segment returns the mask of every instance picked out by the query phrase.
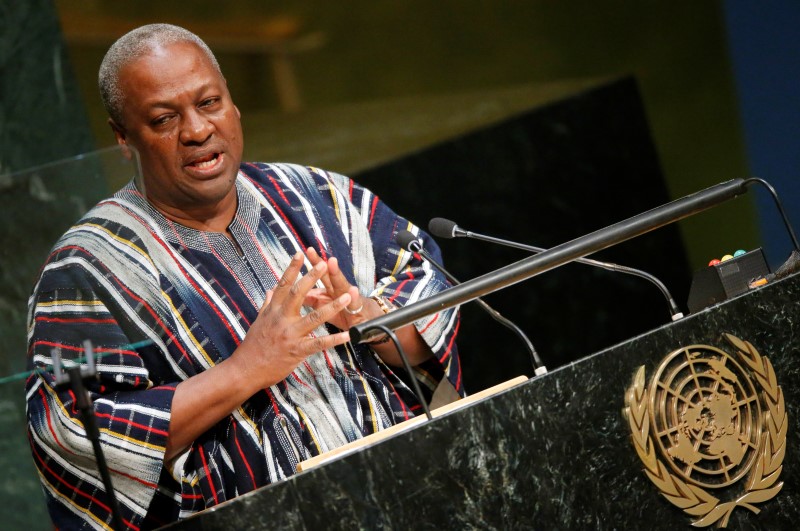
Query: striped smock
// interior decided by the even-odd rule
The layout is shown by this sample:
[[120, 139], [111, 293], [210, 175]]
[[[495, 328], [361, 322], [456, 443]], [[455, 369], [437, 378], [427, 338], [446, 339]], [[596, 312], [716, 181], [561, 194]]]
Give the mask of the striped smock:
[[[289, 164], [242, 164], [237, 179], [238, 208], [230, 230], [240, 250], [223, 234], [197, 231], [167, 220], [130, 184], [91, 210], [57, 242], [40, 274], [29, 303], [29, 352], [31, 367], [48, 368], [53, 348], [66, 358], [82, 356], [84, 340], [90, 339], [98, 357], [99, 380], [90, 386], [104, 450], [125, 523], [131, 529], [152, 528], [207, 508], [259, 487], [292, 476], [298, 462], [412, 417], [420, 406], [396, 369], [389, 369], [368, 346], [348, 344], [312, 355], [284, 380], [252, 397], [202, 436], [166, 467], [163, 460], [169, 427], [171, 402], [176, 385], [226, 359], [240, 344], [263, 303], [266, 291], [274, 287], [294, 254], [312, 246], [324, 257], [337, 256], [342, 271], [364, 296], [381, 295], [401, 307], [447, 288], [440, 274], [393, 242], [397, 231], [419, 229], [397, 215], [370, 192], [342, 175]], [[110, 529], [110, 507], [71, 390], [56, 389], [51, 373], [37, 370], [26, 383], [30, 443], [52, 519], [58, 528]], [[462, 395], [461, 374], [454, 338], [458, 328], [458, 312], [450, 309], [414, 323], [435, 355], [416, 376], [431, 386], [444, 375]], [[421, 232], [427, 250], [438, 256], [436, 245]], [[324, 324], [315, 334], [329, 333]]]

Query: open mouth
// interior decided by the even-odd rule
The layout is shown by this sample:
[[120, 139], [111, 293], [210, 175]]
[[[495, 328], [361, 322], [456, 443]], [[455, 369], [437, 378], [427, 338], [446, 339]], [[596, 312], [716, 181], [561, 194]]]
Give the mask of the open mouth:
[[221, 154], [217, 153], [211, 153], [207, 155], [194, 160], [187, 165], [191, 167], [202, 170], [210, 168], [216, 165], [220, 158]]

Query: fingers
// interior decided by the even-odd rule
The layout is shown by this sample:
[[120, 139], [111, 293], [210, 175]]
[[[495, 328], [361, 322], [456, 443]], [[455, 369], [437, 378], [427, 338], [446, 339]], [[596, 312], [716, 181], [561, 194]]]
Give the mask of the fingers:
[[312, 332], [326, 322], [330, 321], [333, 316], [342, 311], [351, 301], [351, 294], [345, 294], [309, 313], [294, 323], [294, 328], [297, 335], [303, 337], [297, 345], [302, 356], [307, 356], [317, 352], [343, 344], [351, 339], [347, 330], [337, 333], [318, 335], [312, 335]]
[[306, 296], [320, 278], [324, 275], [327, 270], [327, 265], [324, 261], [320, 261], [312, 267], [308, 273], [297, 280], [303, 263], [303, 253], [297, 253], [292, 259], [289, 265], [273, 291], [272, 302], [277, 305], [284, 306], [288, 312], [298, 312], [303, 303]]
[[323, 261], [313, 266], [310, 271], [292, 286], [289, 290], [290, 296], [284, 302], [284, 306], [290, 311], [294, 313], [299, 313], [300, 309], [309, 293], [315, 286], [318, 280], [324, 275], [327, 270], [327, 264]]
[[316, 308], [321, 306], [331, 301], [332, 299], [326, 290], [322, 288], [312, 288], [306, 295], [303, 305], [312, 308]]
[[[313, 247], [308, 247], [306, 250], [306, 255], [310, 263], [314, 266], [318, 263], [324, 261]], [[334, 289], [328, 274], [325, 274], [321, 279], [324, 287], [331, 297], [335, 297], [336, 293]]]
[[[350, 284], [342, 272], [338, 265], [338, 260], [334, 257], [330, 257], [327, 262], [328, 269], [325, 275], [323, 276], [322, 281], [326, 289], [332, 297], [339, 295], [348, 291]], [[313, 247], [309, 247], [305, 252], [312, 266], [325, 261], [319, 255]]]
[[346, 292], [350, 285], [338, 265], [338, 259], [332, 256], [328, 261], [328, 274], [335, 289]]
[[[351, 285], [339, 267], [337, 259], [332, 257], [327, 260], [322, 259], [313, 248], [309, 247], [304, 254], [312, 266], [307, 274], [300, 276], [303, 260], [303, 253], [296, 253], [273, 292], [265, 297], [265, 307], [268, 297], [274, 312], [294, 322], [290, 326], [295, 330], [291, 333], [301, 337], [307, 336], [310, 332], [327, 322], [345, 330], [354, 323], [364, 319], [355, 313], [363, 308], [363, 301], [356, 287]], [[314, 310], [301, 317], [300, 312], [303, 305], [314, 307]], [[316, 286], [319, 281], [326, 286], [324, 292]], [[344, 340], [340, 338], [336, 344], [340, 344]]]
[[[304, 260], [303, 252], [294, 256], [274, 289], [265, 292], [262, 310], [250, 328], [244, 341], [237, 350], [237, 356], [250, 366], [257, 367], [262, 376], [256, 376], [267, 382], [273, 382], [276, 376], [282, 378], [289, 374], [309, 355], [344, 344], [350, 340], [347, 321], [343, 316], [343, 311], [357, 295], [355, 288], [335, 297], [316, 285], [328, 272], [328, 263], [315, 256], [309, 259], [313, 266], [307, 274], [300, 276]], [[326, 333], [324, 323], [332, 323], [344, 331], [331, 334]], [[301, 315], [301, 308], [306, 301], [311, 301], [316, 309]]]
[[[314, 264], [308, 273], [297, 280], [304, 256], [298, 252], [293, 258], [289, 266], [282, 276], [276, 288], [265, 295], [265, 306], [271, 302], [277, 311], [281, 312], [284, 316], [299, 316], [301, 307], [309, 301], [315, 309], [298, 321], [299, 333], [305, 334], [328, 321], [359, 297], [357, 289], [349, 285], [346, 279], [338, 283], [343, 287], [342, 292], [337, 293], [335, 287], [325, 291], [326, 297], [321, 296], [319, 288], [315, 287], [318, 281], [327, 275], [329, 265], [315, 254], [308, 259]], [[333, 260], [338, 272], [337, 278], [344, 278], [334, 258]], [[321, 304], [325, 298], [332, 300], [326, 304]], [[296, 280], [290, 285], [291, 280]]]
[[331, 257], [328, 261], [328, 274], [336, 294], [350, 293], [353, 301], [349, 309], [352, 311], [357, 311], [361, 308], [363, 308], [363, 303], [357, 289], [352, 286], [342, 272], [338, 265], [338, 261], [335, 257]]
[[326, 322], [329, 322], [334, 316], [342, 311], [351, 302], [352, 297], [349, 293], [345, 293], [332, 301], [306, 314], [300, 321], [300, 326], [304, 327], [301, 333], [308, 333]]
[[[334, 257], [330, 257], [327, 262], [328, 266], [328, 271], [323, 280], [323, 282], [330, 293], [336, 288], [341, 292], [346, 291], [346, 286], [349, 286], [349, 283], [342, 273], [338, 265], [338, 260]], [[313, 247], [306, 248], [306, 255], [312, 266], [324, 261]]]
[[[338, 259], [334, 257], [330, 257], [327, 261], [327, 272], [322, 278], [323, 284], [331, 297], [338, 296], [350, 292], [352, 297], [352, 302], [349, 309], [352, 313], [364, 307], [359, 294], [358, 290], [352, 291], [353, 287], [343, 273], [338, 264]], [[312, 264], [316, 264], [324, 261], [319, 255], [314, 248], [310, 247], [306, 251], [306, 255]]]
[[341, 345], [350, 341], [349, 331], [344, 331], [338, 333], [325, 335], [321, 336], [309, 337], [304, 345], [307, 356], [308, 355]]
[[272, 300], [276, 303], [280, 304], [288, 297], [290, 289], [294, 286], [301, 269], [303, 262], [303, 255], [298, 252], [292, 258], [289, 265], [279, 280], [276, 287], [273, 291]]

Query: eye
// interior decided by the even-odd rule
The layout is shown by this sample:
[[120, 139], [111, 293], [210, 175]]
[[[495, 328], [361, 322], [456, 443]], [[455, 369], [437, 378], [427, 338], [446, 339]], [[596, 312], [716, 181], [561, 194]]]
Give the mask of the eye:
[[201, 101], [200, 105], [198, 106], [203, 107], [210, 107], [214, 105], [219, 102], [219, 98], [217, 97], [210, 97], [212, 98], [207, 98]]
[[156, 126], [156, 127], [165, 125], [168, 121], [172, 119], [173, 115], [171, 114], [163, 114], [165, 115], [160, 115], [155, 118], [151, 121], [151, 125]]

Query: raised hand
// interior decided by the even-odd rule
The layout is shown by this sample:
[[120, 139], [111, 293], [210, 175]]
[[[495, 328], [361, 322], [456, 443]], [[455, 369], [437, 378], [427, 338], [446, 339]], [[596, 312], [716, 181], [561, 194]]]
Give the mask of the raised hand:
[[327, 272], [328, 265], [323, 261], [314, 265], [310, 272], [298, 280], [303, 262], [303, 253], [297, 253], [280, 279], [276, 288], [266, 294], [265, 302], [243, 341], [228, 359], [182, 382], [177, 386], [172, 403], [169, 436], [165, 453], [165, 463], [169, 461], [193, 442], [196, 438], [258, 391], [280, 382], [311, 354], [349, 341], [349, 332], [314, 336], [313, 331], [322, 323], [332, 321], [353, 299], [348, 291], [321, 303], [305, 316], [301, 316], [300, 311], [309, 292]]
[[346, 306], [352, 302], [352, 293], [347, 290], [314, 306], [314, 310], [302, 317], [300, 311], [309, 293], [320, 278], [327, 276], [328, 264], [323, 261], [315, 263], [310, 272], [298, 280], [303, 262], [303, 254], [297, 253], [280, 279], [276, 288], [267, 292], [264, 304], [242, 343], [232, 355], [262, 387], [267, 387], [285, 378], [309, 355], [349, 341], [349, 334], [345, 332], [315, 336], [311, 333], [323, 323], [335, 321]]
[[382, 315], [382, 311], [375, 312], [375, 303], [370, 299], [360, 295], [357, 288], [351, 285], [340, 269], [336, 257], [331, 257], [325, 262], [313, 248], [309, 247], [306, 251], [306, 256], [311, 264], [315, 267], [322, 263], [326, 263], [327, 267], [326, 273], [322, 275], [321, 280], [326, 289], [316, 289], [310, 290], [306, 299], [306, 304], [314, 308], [320, 308], [341, 296], [349, 294], [351, 298], [351, 302], [343, 311], [336, 314], [328, 322], [341, 329], [345, 330], [368, 319]]
[[[383, 311], [374, 299], [360, 296], [357, 289], [350, 284], [340, 269], [336, 257], [330, 257], [327, 261], [323, 260], [313, 248], [307, 248], [306, 256], [315, 269], [322, 264], [327, 264], [327, 269], [320, 278], [325, 289], [309, 289], [305, 303], [319, 311], [333, 302], [349, 295], [351, 302], [340, 312], [332, 314], [326, 321], [345, 331], [356, 324], [384, 315]], [[405, 348], [408, 359], [415, 365], [429, 358], [433, 353], [412, 324], [396, 330], [397, 336]], [[392, 342], [372, 343], [371, 348], [388, 364], [399, 367], [404, 366]]]

